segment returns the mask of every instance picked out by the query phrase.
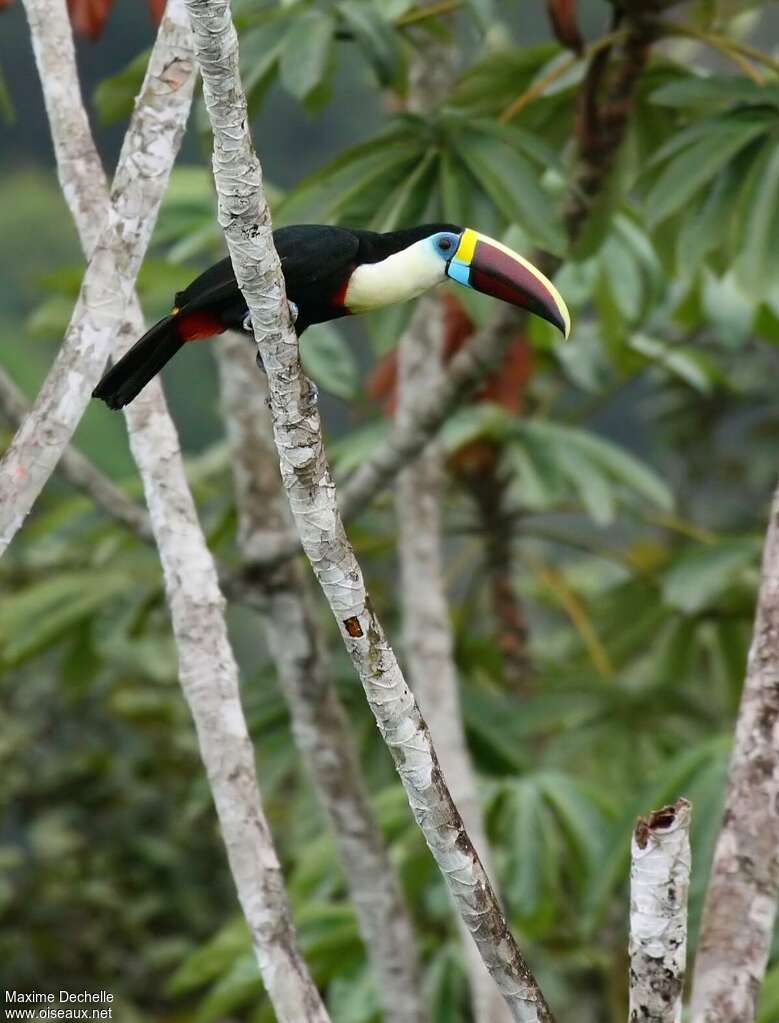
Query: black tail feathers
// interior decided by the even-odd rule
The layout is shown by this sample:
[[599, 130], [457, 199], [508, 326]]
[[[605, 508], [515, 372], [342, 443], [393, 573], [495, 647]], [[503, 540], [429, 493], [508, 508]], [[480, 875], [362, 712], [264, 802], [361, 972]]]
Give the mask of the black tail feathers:
[[103, 400], [111, 409], [118, 410], [132, 401], [146, 385], [178, 351], [185, 342], [178, 334], [174, 321], [174, 316], [170, 315], [159, 321], [117, 362], [104, 375], [92, 393], [93, 397]]

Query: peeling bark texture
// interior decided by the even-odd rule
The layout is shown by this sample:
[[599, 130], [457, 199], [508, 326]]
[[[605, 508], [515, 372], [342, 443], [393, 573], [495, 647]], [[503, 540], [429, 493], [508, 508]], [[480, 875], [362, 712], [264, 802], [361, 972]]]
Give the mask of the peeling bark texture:
[[[145, 509], [126, 496], [122, 490], [75, 447], [69, 445], [63, 451], [58, 468], [61, 474], [70, 484], [90, 498], [95, 505], [145, 543], [149, 543], [153, 539], [148, 515]], [[0, 410], [14, 428], [19, 428], [30, 409], [27, 399], [4, 370], [0, 367]]]
[[[349, 724], [330, 677], [326, 654], [301, 565], [291, 562], [255, 580], [253, 602], [262, 611], [269, 645], [289, 710], [296, 742], [306, 762], [310, 778], [330, 822], [350, 896], [354, 904], [387, 1023], [423, 1023], [426, 1018], [413, 930], [397, 877], [364, 787]], [[253, 354], [244, 337], [227, 332], [218, 347], [223, 416], [227, 424], [237, 501], [239, 546], [246, 559], [263, 552], [280, 532], [290, 529], [291, 517], [281, 482], [266, 388], [255, 367]]]
[[764, 550], [755, 624], [736, 730], [735, 745], [731, 760], [724, 816], [716, 845], [703, 914], [694, 969], [690, 1019], [694, 1023], [753, 1023], [770, 950], [779, 895], [779, 487], [774, 496]]
[[325, 457], [315, 391], [301, 372], [296, 337], [290, 323], [278, 256], [274, 248], [259, 164], [248, 135], [246, 103], [239, 77], [237, 39], [227, 0], [187, 0], [214, 138], [214, 167], [220, 217], [240, 287], [247, 301], [269, 385], [276, 443], [280, 456], [282, 478], [304, 547], [336, 619], [382, 734], [394, 758], [413, 811], [463, 917], [517, 1021], [548, 1023], [552, 1015], [510, 932], [492, 888], [448, 792], [424, 722], [366, 594], [363, 577], [345, 533], [329, 468]]
[[630, 960], [630, 994], [629, 1023], [681, 1023], [687, 936], [687, 904], [690, 876], [690, 831], [691, 806], [685, 798], [637, 820], [631, 845]]
[[[451, 624], [444, 583], [441, 506], [444, 483], [444, 461], [440, 446], [433, 442], [399, 476], [396, 506], [399, 534], [404, 650], [410, 682], [429, 728], [444, 777], [478, 855], [488, 872], [492, 873], [477, 783], [465, 738]], [[399, 345], [397, 422], [401, 425], [409, 421], [420, 398], [441, 379], [445, 371], [442, 362], [444, 332], [443, 307], [435, 295], [421, 300]], [[502, 1023], [511, 1019], [508, 1007], [487, 971], [477, 949], [466, 930], [464, 950], [476, 1023]]]
[[[85, 410], [123, 318], [150, 237], [184, 129], [193, 87], [192, 55], [186, 23], [175, 4], [163, 21], [122, 150], [108, 212], [97, 206], [100, 235], [90, 254], [90, 261], [64, 342], [31, 410], [0, 463], [0, 555], [5, 551], [51, 474]], [[43, 79], [49, 109], [79, 101], [77, 81], [69, 83], [60, 94], [57, 86], [72, 61], [72, 44], [58, 51], [64, 30], [59, 21], [64, 4], [25, 0], [37, 53], [54, 79], [50, 83]], [[95, 155], [80, 156], [73, 145], [67, 151], [75, 156], [60, 163], [60, 176], [68, 199], [84, 221], [95, 214], [95, 195], [104, 179], [101, 172], [76, 201], [73, 191], [76, 173], [90, 175], [95, 169]], [[89, 126], [83, 113], [74, 117], [57, 114], [52, 125], [58, 136], [58, 159], [64, 145], [62, 134], [74, 130], [82, 139]], [[54, 45], [45, 44], [51, 26], [59, 25]]]
[[[317, 991], [298, 952], [279, 865], [262, 808], [255, 772], [253, 750], [241, 708], [237, 668], [229, 642], [216, 570], [202, 532], [186, 478], [175, 428], [168, 414], [159, 380], [154, 380], [126, 411], [132, 451], [142, 476], [153, 530], [160, 552], [178, 652], [181, 684], [196, 725], [200, 747], [214, 798], [231, 869], [267, 989], [282, 1023], [330, 1023]], [[90, 253], [110, 208], [106, 182], [86, 120], [71, 112], [70, 119], [51, 121], [61, 180], [68, 178], [67, 196], [86, 252]], [[166, 69], [187, 67], [188, 81], [179, 80], [165, 120], [139, 110], [132, 123], [150, 133], [149, 148], [164, 147], [171, 163], [177, 147], [168, 143], [167, 116], [179, 119], [178, 142], [189, 108], [194, 78], [190, 32], [182, 0], [170, 0], [151, 62]], [[65, 43], [61, 23], [68, 24], [63, 0], [26, 0], [48, 108], [60, 95], [81, 106], [69, 26]], [[128, 346], [144, 328], [139, 308], [135, 300], [120, 334], [119, 352]], [[125, 146], [127, 181], [132, 181], [133, 163], [146, 148], [141, 137], [135, 146]], [[114, 205], [120, 208], [126, 200], [114, 186]], [[52, 24], [59, 26], [51, 44], [45, 37]], [[154, 96], [144, 87], [138, 106]], [[81, 135], [69, 126], [81, 124]], [[158, 171], [167, 181], [167, 170]]]

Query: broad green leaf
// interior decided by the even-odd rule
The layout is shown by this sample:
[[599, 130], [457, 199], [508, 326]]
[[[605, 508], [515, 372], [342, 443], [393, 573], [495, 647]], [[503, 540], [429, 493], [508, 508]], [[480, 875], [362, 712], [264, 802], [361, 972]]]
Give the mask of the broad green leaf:
[[378, 7], [369, 2], [359, 2], [359, 0], [345, 0], [337, 5], [337, 9], [348, 27], [354, 34], [370, 61], [381, 85], [389, 85], [395, 80], [401, 65], [402, 53], [396, 31], [380, 16]]
[[551, 457], [564, 446], [593, 462], [598, 469], [604, 470], [617, 482], [621, 483], [637, 495], [647, 499], [659, 508], [670, 509], [673, 505], [673, 498], [666, 484], [649, 468], [625, 450], [588, 431], [569, 427], [539, 419], [531, 421], [515, 423], [514, 430], [525, 443], [530, 437], [547, 447]]
[[676, 248], [679, 273], [692, 276], [711, 252], [727, 242], [730, 232], [737, 195], [742, 187], [752, 156], [749, 147], [720, 171], [697, 205], [687, 211], [681, 221]]
[[448, 944], [441, 949], [437, 950], [428, 971], [426, 982], [426, 990], [431, 1011], [431, 1023], [465, 1023], [470, 1017], [467, 1007], [468, 1002], [466, 982], [458, 952]]
[[758, 1004], [758, 1013], [756, 1023], [775, 1023], [779, 1018], [779, 964], [776, 964], [766, 975], [761, 989]]
[[431, 186], [434, 181], [436, 154], [433, 150], [427, 152], [412, 171], [401, 180], [397, 188], [388, 194], [385, 202], [377, 212], [371, 224], [371, 228], [380, 232], [384, 232], [425, 221], [424, 212], [431, 200]]
[[149, 50], [144, 50], [120, 71], [99, 83], [93, 94], [93, 101], [101, 125], [112, 125], [131, 116], [136, 97], [140, 91], [149, 58]]
[[220, 978], [200, 1003], [194, 1018], [197, 1023], [213, 1023], [248, 1005], [262, 994], [263, 985], [256, 959], [253, 951], [249, 950], [238, 957], [225, 975]]
[[765, 151], [755, 163], [744, 191], [744, 198], [739, 210], [738, 256], [735, 263], [735, 276], [742, 290], [753, 299], [760, 300], [775, 285], [777, 265], [779, 258], [779, 141], [774, 135], [773, 141], [765, 147]]
[[596, 866], [600, 856], [604, 850], [604, 839], [607, 822], [600, 808], [593, 800], [581, 782], [559, 771], [547, 771], [539, 776], [540, 785], [547, 801], [555, 811], [568, 838], [581, 860], [584, 867], [588, 870]]
[[718, 277], [704, 269], [704, 275], [702, 295], [703, 309], [707, 321], [715, 328], [723, 342], [730, 348], [740, 348], [747, 340], [751, 331], [756, 310], [754, 305], [741, 290], [736, 281], [733, 273], [728, 273], [723, 277]]
[[501, 407], [491, 402], [483, 402], [461, 408], [448, 418], [441, 432], [442, 441], [447, 452], [454, 452], [475, 440], [485, 440], [499, 442], [505, 439], [513, 418]]
[[15, 111], [12, 99], [2, 67], [0, 67], [0, 119], [8, 126], [12, 125], [15, 121]]
[[552, 821], [541, 791], [533, 777], [513, 784], [507, 813], [511, 816], [513, 837], [511, 858], [512, 870], [506, 886], [506, 894], [516, 912], [526, 918], [532, 918], [543, 909], [555, 884], [560, 852]]
[[458, 153], [481, 187], [486, 192], [510, 223], [515, 221], [538, 243], [550, 252], [561, 253], [565, 246], [565, 238], [554, 204], [538, 183], [536, 173], [530, 163], [522, 156], [497, 139], [485, 134], [470, 132], [460, 137]]
[[650, 360], [703, 394], [711, 392], [718, 375], [713, 364], [706, 359], [705, 354], [690, 347], [670, 345], [663, 341], [643, 334], [635, 334], [629, 338], [628, 343], [632, 349], [640, 353]]
[[355, 975], [351, 973], [335, 977], [329, 986], [327, 1003], [332, 1019], [336, 1019], [341, 1023], [373, 1023], [380, 1016], [380, 1006], [375, 984], [370, 971], [366, 966]]
[[705, 106], [724, 103], [729, 105], [737, 102], [779, 105], [779, 88], [771, 82], [762, 86], [743, 77], [712, 75], [692, 75], [666, 83], [651, 93], [651, 102], [655, 104], [687, 110], [691, 107], [701, 105]]
[[750, 120], [732, 118], [715, 130], [714, 126], [698, 141], [692, 143], [671, 159], [657, 178], [646, 199], [645, 204], [650, 224], [656, 226], [687, 203], [725, 164], [755, 138], [766, 131], [766, 124], [761, 118]]
[[723, 540], [711, 545], [694, 548], [681, 555], [666, 573], [663, 584], [663, 597], [668, 604], [688, 614], [695, 614], [716, 603], [734, 583], [744, 570], [755, 563], [760, 547], [754, 537]]
[[35, 655], [102, 608], [107, 602], [132, 588], [134, 581], [124, 572], [93, 571], [60, 573], [45, 581], [36, 583], [5, 599], [0, 607], [0, 661], [7, 664], [16, 664]]
[[469, 69], [457, 84], [450, 99], [453, 106], [472, 114], [491, 115], [504, 109], [518, 95], [526, 89], [536, 75], [560, 50], [556, 44], [546, 43], [534, 46], [510, 48], [502, 51], [489, 53]]
[[439, 185], [441, 197], [443, 219], [451, 223], [465, 225], [468, 219], [468, 207], [467, 196], [474, 183], [471, 175], [456, 155], [447, 148], [442, 151], [439, 161]]
[[362, 463], [375, 449], [388, 433], [391, 424], [386, 420], [379, 421], [351, 431], [329, 446], [329, 454], [339, 474], [345, 475], [359, 467]]
[[286, 34], [289, 30], [290, 21], [286, 11], [276, 10], [265, 15], [260, 22], [241, 34], [240, 47], [241, 76], [251, 112], [255, 111], [261, 103], [276, 73]]
[[522, 506], [535, 510], [545, 510], [566, 497], [565, 477], [558, 460], [554, 456], [554, 452], [543, 438], [530, 431], [516, 434], [516, 439], [508, 446], [508, 459], [513, 471], [512, 476], [512, 495]]
[[185, 994], [209, 983], [222, 974], [240, 957], [250, 949], [250, 937], [243, 917], [236, 917], [221, 928], [214, 937], [199, 947], [180, 965], [167, 984], [167, 991], [172, 995]]
[[353, 399], [359, 382], [359, 376], [356, 364], [350, 349], [335, 327], [329, 324], [318, 324], [308, 329], [301, 345], [301, 359], [305, 372], [325, 390], [345, 400]]
[[613, 486], [595, 463], [582, 460], [579, 452], [565, 446], [561, 446], [554, 454], [584, 507], [597, 525], [604, 526], [612, 522], [615, 516], [615, 496]]
[[281, 80], [286, 89], [299, 100], [306, 101], [322, 84], [329, 66], [335, 26], [334, 20], [327, 14], [315, 7], [294, 16], [284, 40], [280, 62]]

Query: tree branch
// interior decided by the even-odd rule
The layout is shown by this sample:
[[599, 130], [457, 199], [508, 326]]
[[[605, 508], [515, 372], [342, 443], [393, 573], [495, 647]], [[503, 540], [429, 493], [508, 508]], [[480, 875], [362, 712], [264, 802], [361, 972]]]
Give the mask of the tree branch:
[[[33, 406], [0, 462], [0, 556], [5, 551], [49, 478], [83, 414], [123, 317], [151, 234], [183, 131], [191, 100], [192, 76], [191, 54], [183, 31], [169, 18], [164, 21], [122, 149], [109, 211], [95, 203], [104, 177], [96, 154], [81, 154], [63, 141], [71, 130], [77, 139], [89, 132], [85, 114], [67, 114], [53, 85], [42, 78], [58, 147], [59, 173], [66, 199], [79, 214], [79, 220], [102, 225], [96, 244], [89, 244], [90, 261], [65, 339]], [[69, 43], [63, 27], [49, 28], [46, 23], [48, 7], [35, 0], [25, 2], [40, 62], [56, 74], [72, 58], [72, 38]], [[67, 103], [80, 102], [77, 79], [67, 85]], [[91, 240], [95, 225], [85, 227], [84, 235]], [[83, 191], [77, 188], [77, 180], [89, 180]]]
[[631, 845], [630, 961], [630, 998], [629, 1023], [682, 1023], [682, 1000], [686, 962], [687, 922], [687, 901], [690, 878], [690, 844], [689, 837], [691, 806], [685, 799], [679, 799], [674, 806], [667, 806], [637, 821]]
[[772, 940], [779, 892], [779, 486], [775, 493], [764, 547], [761, 580], [754, 629], [736, 730], [735, 745], [731, 761], [723, 822], [716, 845], [703, 912], [693, 976], [691, 1023], [753, 1023]]
[[[126, 411], [132, 450], [142, 476], [154, 533], [160, 552], [178, 652], [182, 689], [192, 712], [229, 859], [230, 866], [266, 986], [281, 1023], [328, 1023], [328, 1018], [298, 950], [283, 886], [283, 879], [263, 811], [255, 772], [253, 751], [240, 702], [237, 668], [228, 639], [216, 570], [198, 522], [194, 503], [187, 483], [175, 428], [168, 414], [159, 380], [153, 381]], [[81, 105], [72, 41], [64, 0], [25, 0], [48, 109], [55, 111], [51, 124], [61, 179], [67, 182], [66, 193], [87, 253], [110, 206], [102, 170], [85, 116], [62, 120], [56, 97], [67, 94], [70, 103]], [[186, 72], [169, 95], [162, 123], [152, 110], [143, 110], [151, 91], [144, 87], [128, 135], [135, 134], [137, 146], [124, 147], [130, 163], [116, 174], [133, 184], [133, 161], [148, 149], [171, 164], [190, 106], [194, 75], [189, 27], [181, 0], [170, 0], [146, 76], [149, 87], [152, 68], [162, 68], [164, 76]], [[142, 330], [142, 319], [136, 303], [119, 341], [127, 344]], [[114, 204], [128, 203], [135, 193], [122, 196], [115, 185]], [[179, 130], [162, 129], [177, 122]], [[167, 170], [158, 171], [166, 181]]]
[[[395, 871], [369, 803], [347, 717], [330, 677], [324, 645], [311, 604], [308, 584], [298, 563], [290, 562], [255, 579], [252, 601], [263, 613], [267, 640], [275, 662], [279, 681], [290, 711], [293, 732], [320, 801], [328, 816], [375, 979], [387, 1023], [422, 1023], [426, 1019], [412, 924]], [[220, 342], [218, 353], [223, 415], [228, 429], [238, 511], [239, 547], [247, 561], [291, 526], [289, 508], [282, 489], [265, 384], [255, 371], [253, 356], [243, 337], [228, 332]]]
[[384, 738], [392, 754], [416, 818], [448, 884], [460, 912], [517, 1021], [548, 1023], [552, 1015], [510, 932], [492, 888], [448, 792], [428, 732], [368, 598], [361, 571], [346, 536], [336, 501], [335, 490], [325, 456], [315, 395], [299, 364], [297, 339], [291, 327], [278, 257], [274, 249], [260, 168], [247, 131], [246, 101], [239, 79], [237, 38], [226, 0], [187, 0], [214, 138], [214, 168], [220, 215], [240, 289], [246, 298], [268, 378], [276, 442], [280, 456], [282, 477], [303, 545], [335, 617]]
[[[439, 446], [433, 443], [399, 475], [396, 504], [399, 533], [398, 547], [400, 559], [404, 649], [410, 683], [429, 728], [449, 790], [485, 869], [493, 875], [476, 779], [465, 739], [451, 624], [443, 577], [441, 504], [444, 481], [443, 455]], [[402, 424], [412, 416], [417, 403], [445, 372], [442, 362], [444, 331], [442, 304], [434, 295], [421, 300], [398, 348], [398, 407], [396, 421]], [[476, 1023], [500, 1023], [511, 1018], [498, 989], [486, 971], [477, 949], [466, 930], [464, 950]]]
[[[153, 539], [147, 511], [127, 497], [119, 487], [76, 448], [70, 445], [63, 451], [58, 468], [62, 475], [69, 483], [89, 497], [99, 508], [145, 543], [149, 543]], [[24, 420], [30, 409], [27, 399], [8, 374], [0, 366], [0, 411], [14, 428], [18, 428]]]

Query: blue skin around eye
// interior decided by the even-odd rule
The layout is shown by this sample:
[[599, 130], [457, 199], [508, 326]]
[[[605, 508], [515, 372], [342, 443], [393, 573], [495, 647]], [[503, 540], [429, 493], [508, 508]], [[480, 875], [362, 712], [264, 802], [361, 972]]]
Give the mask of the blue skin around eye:
[[[453, 259], [451, 254], [457, 251], [459, 243], [459, 236], [442, 232], [431, 239], [436, 253], [443, 259], [448, 261], [447, 274], [450, 278], [465, 286], [469, 286], [470, 265], [461, 261]], [[445, 238], [449, 243], [449, 247], [444, 250], [440, 249], [440, 244]]]

